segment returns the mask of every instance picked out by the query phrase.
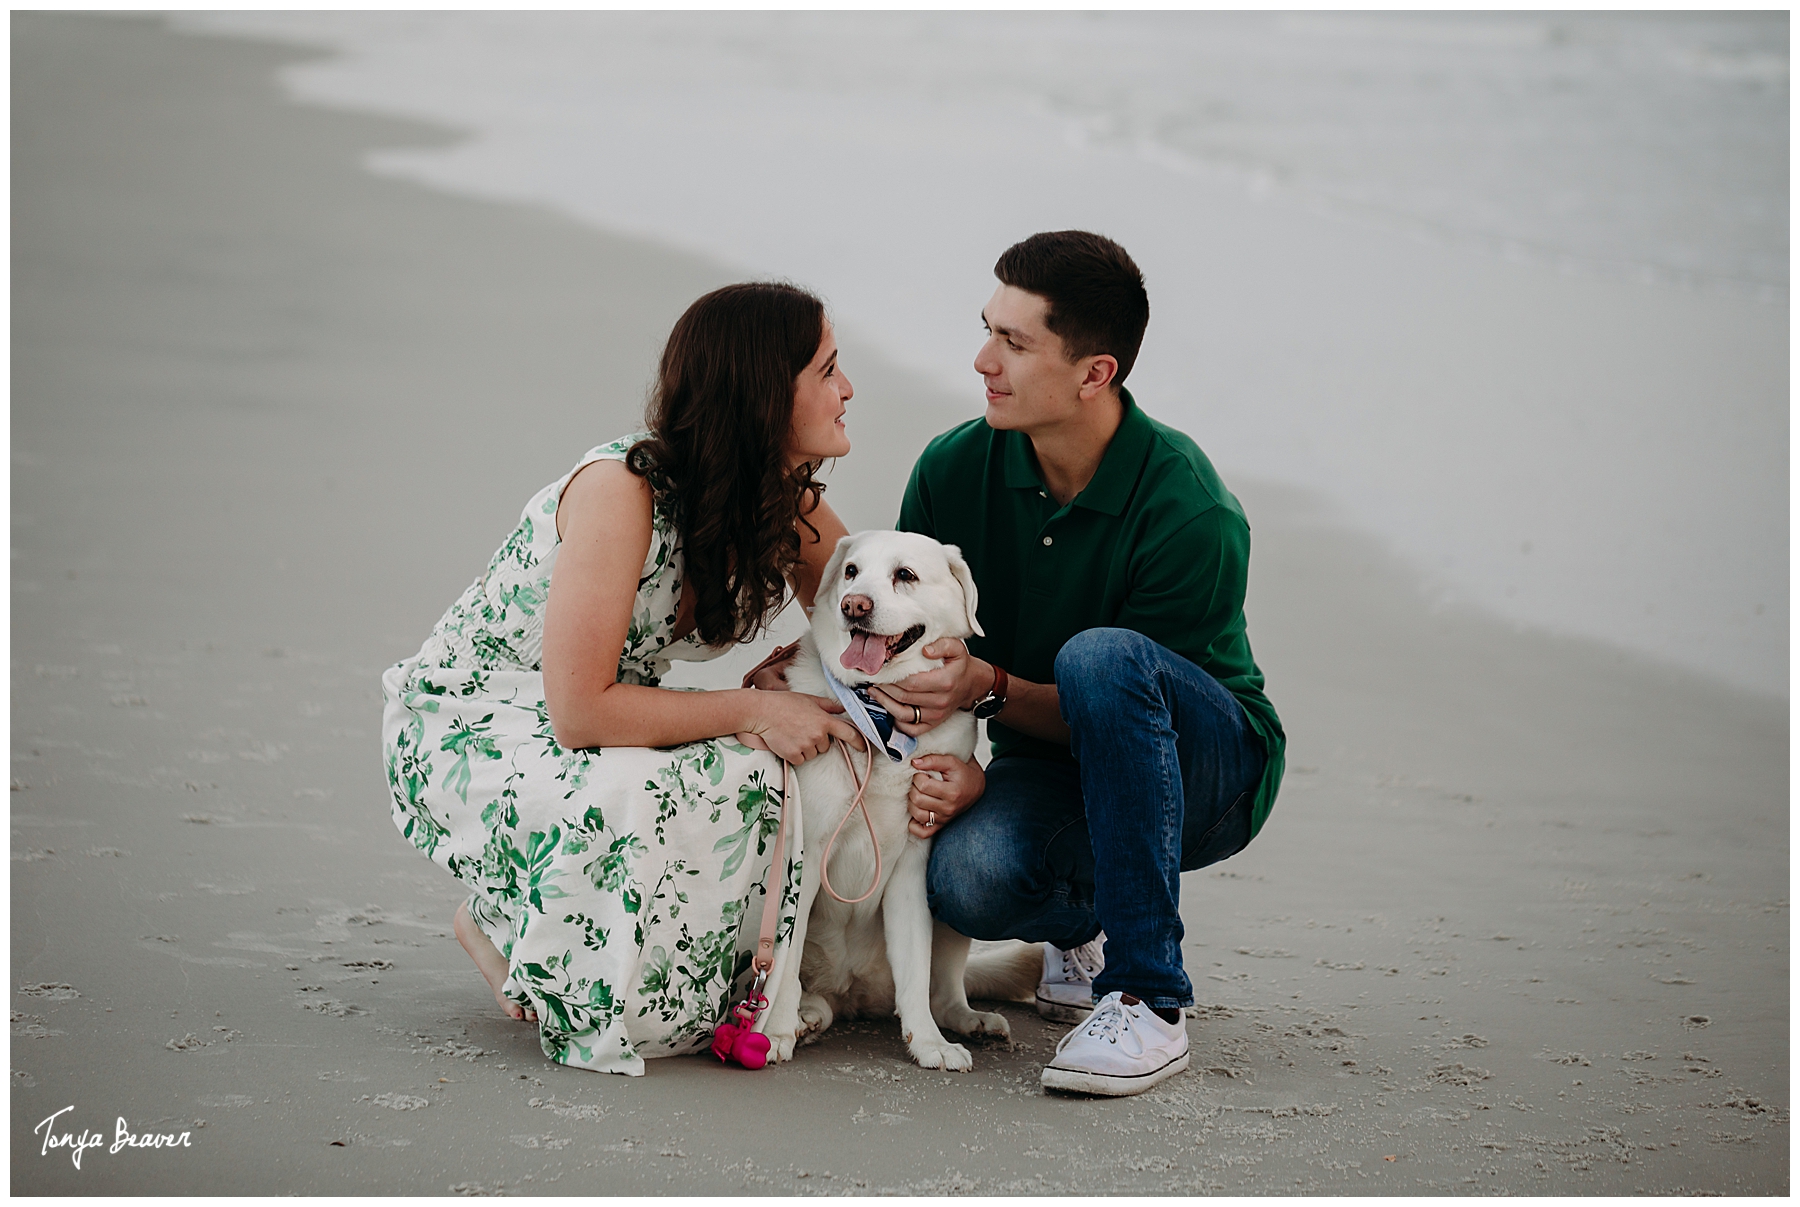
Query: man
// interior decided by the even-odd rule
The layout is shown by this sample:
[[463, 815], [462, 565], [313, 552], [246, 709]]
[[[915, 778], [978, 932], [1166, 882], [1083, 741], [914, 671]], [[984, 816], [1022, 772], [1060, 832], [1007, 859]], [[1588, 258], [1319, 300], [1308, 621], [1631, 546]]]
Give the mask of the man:
[[1135, 1094], [1187, 1068], [1184, 1008], [1194, 1001], [1180, 953], [1179, 874], [1235, 855], [1259, 830], [1273, 803], [1283, 769], [1284, 734], [1247, 643], [1243, 611], [1250, 537], [1242, 510], [1191, 438], [1146, 416], [1124, 386], [1149, 317], [1142, 275], [1121, 246], [1097, 234], [1069, 231], [1037, 234], [1005, 251], [994, 268], [1000, 283], [982, 314], [989, 336], [973, 365], [986, 384], [987, 414], [936, 437], [917, 461], [896, 525], [961, 547], [978, 585], [984, 637], [941, 642], [925, 652], [947, 664], [886, 691], [919, 733], [958, 708], [987, 718], [994, 751], [982, 797], [957, 815], [957, 792], [919, 776], [913, 793], [915, 834], [935, 836], [928, 881], [933, 914], [967, 936], [1047, 943], [1038, 1009], [1048, 1017], [1079, 1021], [1041, 1076], [1046, 1088], [1110, 1095]]

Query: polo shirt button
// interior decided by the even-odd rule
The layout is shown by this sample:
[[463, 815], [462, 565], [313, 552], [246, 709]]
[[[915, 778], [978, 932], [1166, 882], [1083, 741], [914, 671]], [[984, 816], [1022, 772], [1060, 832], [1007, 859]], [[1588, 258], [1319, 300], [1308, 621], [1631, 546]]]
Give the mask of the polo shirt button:
[[1042, 537], [1042, 544], [1045, 546], [1051, 546], [1053, 543], [1053, 539], [1048, 536]]

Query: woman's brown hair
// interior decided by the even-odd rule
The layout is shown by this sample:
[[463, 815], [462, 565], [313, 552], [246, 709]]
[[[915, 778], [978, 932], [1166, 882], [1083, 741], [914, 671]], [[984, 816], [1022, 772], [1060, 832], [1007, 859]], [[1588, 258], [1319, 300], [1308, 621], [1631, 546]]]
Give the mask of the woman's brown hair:
[[696, 625], [701, 640], [710, 645], [747, 640], [772, 619], [785, 600], [786, 576], [800, 562], [801, 544], [797, 526], [817, 507], [824, 486], [813, 479], [816, 463], [788, 469], [787, 452], [797, 378], [816, 355], [824, 335], [824, 304], [811, 293], [786, 283], [745, 283], [717, 289], [694, 302], [676, 323], [664, 348], [646, 419], [652, 435], [629, 450], [626, 465], [649, 482], [679, 531], [686, 578], [693, 583]]

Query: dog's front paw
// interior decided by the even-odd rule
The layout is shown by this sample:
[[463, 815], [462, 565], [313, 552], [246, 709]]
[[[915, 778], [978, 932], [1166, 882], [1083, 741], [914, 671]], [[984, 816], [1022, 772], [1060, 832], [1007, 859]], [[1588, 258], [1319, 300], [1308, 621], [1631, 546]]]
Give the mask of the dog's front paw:
[[943, 1029], [966, 1036], [991, 1036], [1011, 1041], [1010, 1026], [1005, 1017], [997, 1013], [976, 1011], [966, 1006], [951, 1008], [938, 1022]]
[[908, 1050], [913, 1060], [923, 1068], [932, 1069], [940, 1068], [950, 1071], [969, 1071], [973, 1065], [972, 1055], [964, 1046], [940, 1038], [934, 1040], [919, 1038], [908, 1040]]
[[770, 1033], [766, 1036], [770, 1040], [769, 1063], [781, 1063], [791, 1061], [796, 1047], [796, 1035], [791, 1032]]

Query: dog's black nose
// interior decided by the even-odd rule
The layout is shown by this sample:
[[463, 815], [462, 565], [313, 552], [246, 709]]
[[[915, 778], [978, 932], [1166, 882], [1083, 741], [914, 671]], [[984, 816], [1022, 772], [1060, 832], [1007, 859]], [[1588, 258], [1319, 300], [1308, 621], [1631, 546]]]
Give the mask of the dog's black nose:
[[840, 609], [843, 616], [848, 619], [864, 619], [873, 612], [873, 602], [870, 596], [855, 594], [845, 596], [840, 605]]

